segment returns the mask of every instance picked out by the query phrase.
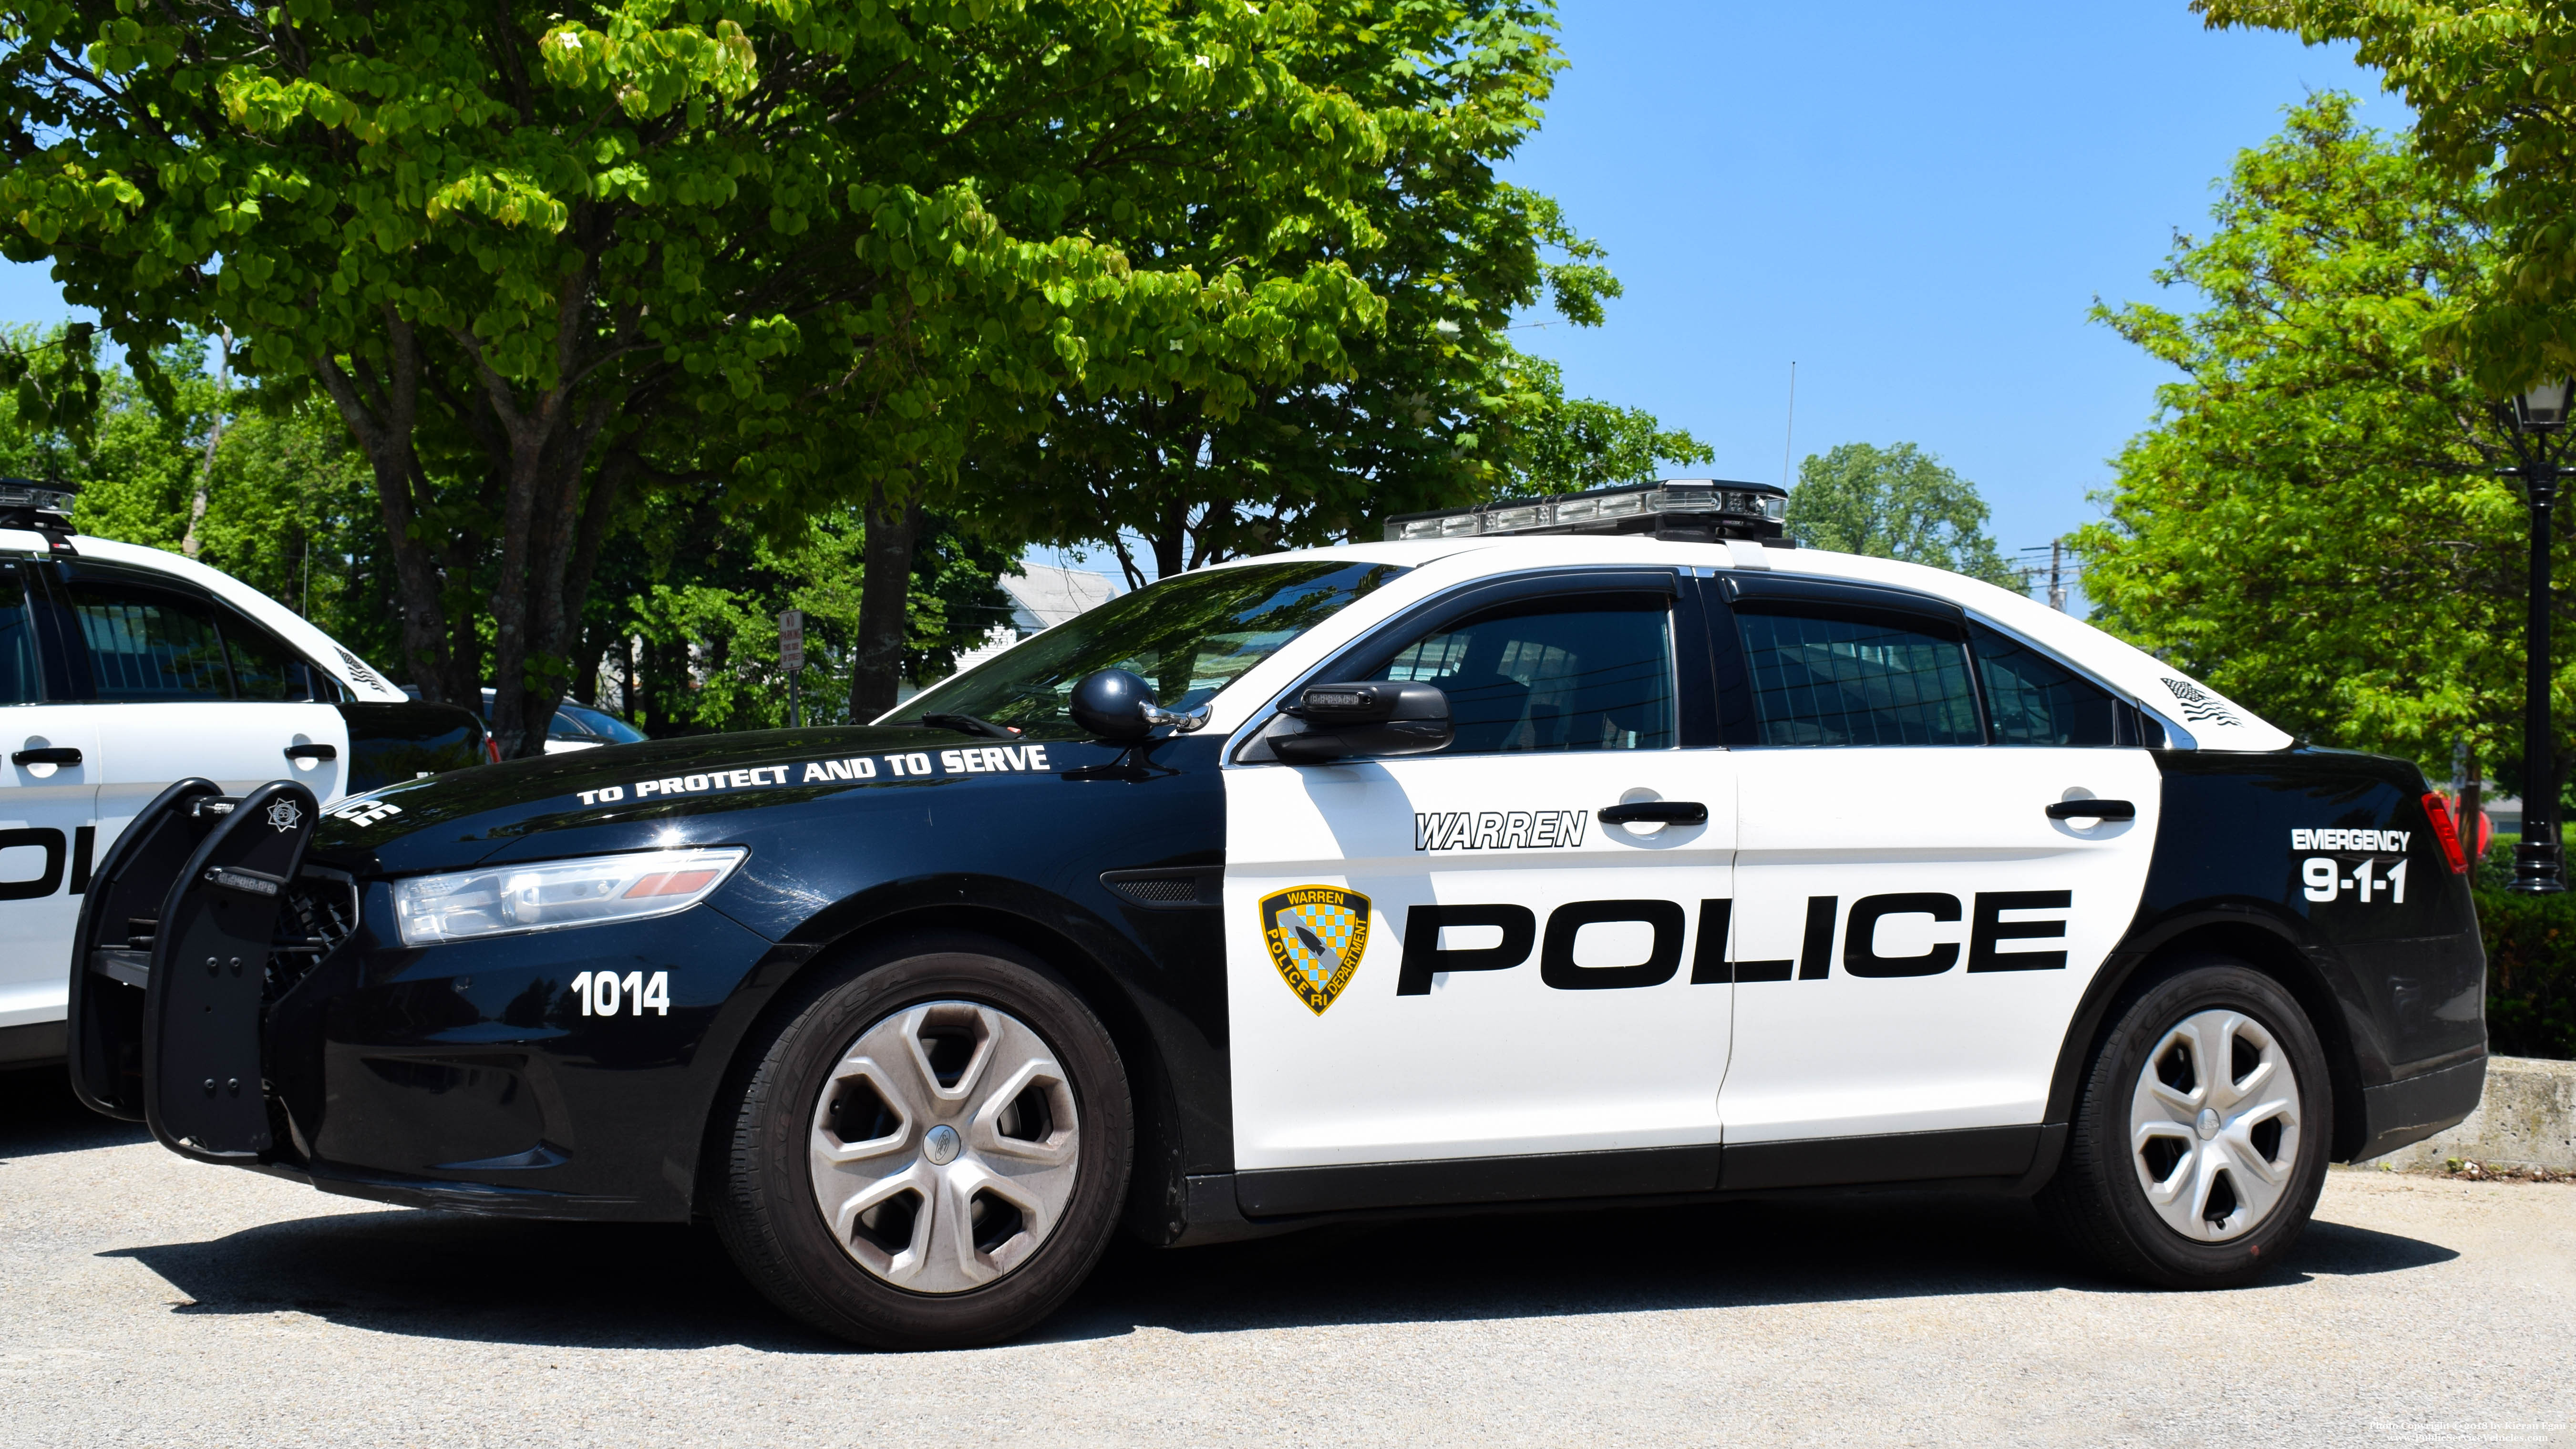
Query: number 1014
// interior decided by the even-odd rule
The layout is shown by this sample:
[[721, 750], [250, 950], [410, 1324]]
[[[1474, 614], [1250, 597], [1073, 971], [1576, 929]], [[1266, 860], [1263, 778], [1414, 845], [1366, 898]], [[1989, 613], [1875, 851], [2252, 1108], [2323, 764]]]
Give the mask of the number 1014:
[[621, 1005], [627, 1006], [630, 1015], [641, 1016], [649, 1007], [655, 1014], [667, 1016], [669, 1007], [668, 972], [630, 972], [621, 977], [615, 972], [583, 972], [572, 979], [572, 989], [580, 997], [582, 1016], [611, 1016], [619, 1014]]

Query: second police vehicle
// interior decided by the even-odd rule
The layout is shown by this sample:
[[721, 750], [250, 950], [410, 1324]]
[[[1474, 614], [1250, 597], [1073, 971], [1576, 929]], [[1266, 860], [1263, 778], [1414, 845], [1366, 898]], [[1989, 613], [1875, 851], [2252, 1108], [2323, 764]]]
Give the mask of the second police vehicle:
[[2484, 1080], [2483, 958], [2453, 823], [2411, 763], [2308, 748], [2160, 661], [2017, 595], [1935, 569], [1785, 546], [1777, 488], [1678, 481], [1393, 520], [1385, 542], [1255, 558], [1164, 580], [1033, 637], [870, 725], [608, 747], [396, 785], [335, 807], [316, 830], [303, 785], [176, 785], [129, 830], [87, 898], [72, 985], [74, 1080], [94, 1107], [148, 1122], [172, 1150], [382, 1201], [556, 1218], [713, 1221], [743, 1271], [786, 1311], [853, 1341], [904, 1348], [985, 1342], [1026, 1330], [1066, 1300], [1117, 1230], [1180, 1247], [1362, 1216], [1608, 1200], [1653, 1203], [1903, 1182], [2029, 1194], [2108, 1270], [2165, 1288], [2232, 1286], [2277, 1264], [2308, 1222], [2327, 1162], [2376, 1156], [2464, 1118]]
[[483, 763], [489, 734], [466, 710], [414, 701], [318, 627], [240, 580], [171, 552], [74, 534], [69, 517], [75, 490], [0, 478], [0, 777], [0, 1070], [64, 1058], [67, 966], [76, 919], [96, 860], [138, 812], [175, 780], [204, 775], [242, 791], [283, 774], [325, 803], [396, 780]]

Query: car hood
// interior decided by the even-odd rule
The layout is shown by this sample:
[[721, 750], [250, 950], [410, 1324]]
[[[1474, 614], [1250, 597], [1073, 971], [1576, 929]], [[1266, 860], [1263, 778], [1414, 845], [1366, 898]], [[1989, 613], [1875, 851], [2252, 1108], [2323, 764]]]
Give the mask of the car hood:
[[893, 802], [922, 787], [972, 777], [1052, 778], [1065, 771], [1110, 766], [1121, 754], [1115, 747], [1083, 741], [1004, 742], [927, 728], [836, 727], [694, 737], [544, 755], [410, 781], [341, 803], [327, 812], [310, 847], [315, 861], [366, 876], [460, 869], [493, 859], [530, 859], [652, 847], [724, 843], [738, 832], [742, 813], [860, 793]]

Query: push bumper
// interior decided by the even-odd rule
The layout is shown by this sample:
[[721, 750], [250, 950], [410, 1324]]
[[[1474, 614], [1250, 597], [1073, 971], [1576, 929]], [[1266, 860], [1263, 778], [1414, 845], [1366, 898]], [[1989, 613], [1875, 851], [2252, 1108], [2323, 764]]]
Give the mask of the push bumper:
[[[513, 1216], [669, 1221], [689, 1216], [704, 1125], [732, 1053], [769, 994], [810, 952], [777, 945], [710, 907], [646, 921], [412, 949], [390, 935], [392, 889], [303, 859], [311, 799], [285, 781], [231, 802], [199, 780], [179, 787], [139, 815], [97, 874], [76, 942], [70, 1066], [77, 1091], [97, 1111], [150, 1123], [157, 1139], [179, 1154], [305, 1182], [323, 1191], [407, 1205]], [[630, 982], [616, 1010], [595, 1016], [574, 983], [588, 975]], [[633, 985], [638, 976], [656, 983], [650, 1010]]]

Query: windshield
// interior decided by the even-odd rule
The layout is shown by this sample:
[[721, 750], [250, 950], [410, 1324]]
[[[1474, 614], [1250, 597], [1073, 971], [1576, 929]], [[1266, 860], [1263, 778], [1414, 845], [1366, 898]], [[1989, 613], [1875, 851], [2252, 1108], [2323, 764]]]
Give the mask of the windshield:
[[1300, 635], [1407, 570], [1394, 565], [1314, 560], [1211, 570], [1170, 578], [1096, 607], [909, 701], [896, 712], [892, 722], [915, 723], [926, 713], [966, 714], [1038, 737], [1070, 737], [1084, 734], [1065, 711], [1074, 684], [1096, 669], [1125, 668], [1147, 679], [1164, 708], [1193, 709]]

